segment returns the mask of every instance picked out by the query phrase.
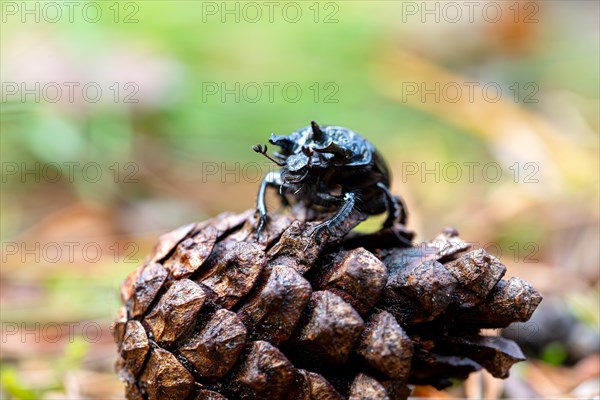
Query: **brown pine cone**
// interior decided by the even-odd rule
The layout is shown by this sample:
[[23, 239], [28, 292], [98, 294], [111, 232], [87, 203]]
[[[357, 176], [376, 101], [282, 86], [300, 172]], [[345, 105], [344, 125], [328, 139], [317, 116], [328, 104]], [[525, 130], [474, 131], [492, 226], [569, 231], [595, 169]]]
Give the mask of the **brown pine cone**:
[[410, 393], [410, 384], [431, 384], [440, 389], [449, 385], [451, 378], [464, 379], [469, 373], [483, 367], [497, 377], [506, 377], [512, 364], [525, 358], [516, 344], [508, 339], [480, 335], [480, 329], [504, 327], [513, 322], [528, 320], [542, 298], [528, 283], [518, 278], [502, 280], [506, 267], [483, 250], [473, 250], [450, 229], [433, 240], [416, 247], [402, 247], [396, 235], [413, 236], [399, 226], [364, 236], [348, 232], [367, 216], [356, 213], [336, 232], [311, 235], [311, 229], [319, 222], [306, 222], [287, 215], [273, 214], [260, 242], [256, 239], [254, 211], [237, 214], [226, 213], [202, 223], [186, 225], [161, 237], [155, 249], [142, 266], [129, 275], [121, 286], [123, 305], [113, 329], [120, 356], [116, 366], [129, 399], [170, 400], [229, 399], [405, 399]]

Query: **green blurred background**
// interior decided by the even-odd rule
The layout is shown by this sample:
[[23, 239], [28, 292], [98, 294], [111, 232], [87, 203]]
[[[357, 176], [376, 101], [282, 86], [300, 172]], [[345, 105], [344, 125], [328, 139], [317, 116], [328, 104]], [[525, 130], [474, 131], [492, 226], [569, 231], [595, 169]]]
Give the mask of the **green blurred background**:
[[[151, 1], [119, 2], [2, 2], [1, 37], [1, 135], [2, 177], [1, 206], [2, 394], [18, 398], [108, 397], [121, 395], [120, 383], [110, 372], [114, 351], [109, 327], [119, 305], [118, 284], [141, 262], [161, 232], [229, 210], [240, 211], [253, 207], [263, 160], [249, 149], [253, 144], [266, 142], [270, 133], [286, 134], [313, 121], [347, 127], [362, 133], [378, 147], [390, 164], [393, 176], [392, 190], [406, 199], [410, 213], [409, 227], [417, 232], [417, 241], [430, 239], [447, 226], [457, 227], [464, 239], [484, 246], [508, 265], [509, 273], [527, 279], [547, 297], [557, 296], [586, 325], [598, 330], [599, 240], [599, 53], [598, 1], [480, 1], [470, 8], [463, 2], [352, 1], [250, 2]], [[382, 219], [375, 218], [359, 228], [373, 230]], [[559, 351], [546, 361], [562, 364]], [[100, 326], [98, 341], [88, 328]]]

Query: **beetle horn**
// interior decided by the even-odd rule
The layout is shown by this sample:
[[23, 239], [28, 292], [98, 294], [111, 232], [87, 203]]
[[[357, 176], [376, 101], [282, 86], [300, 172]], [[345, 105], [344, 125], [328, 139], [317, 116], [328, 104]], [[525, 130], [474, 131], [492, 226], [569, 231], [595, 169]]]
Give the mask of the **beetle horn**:
[[332, 142], [331, 142], [325, 147], [317, 148], [319, 147], [313, 147], [313, 150], [319, 153], [328, 153], [336, 155], [334, 156], [339, 156], [343, 158], [350, 158], [353, 154], [352, 150], [341, 146]]
[[314, 121], [311, 121], [311, 127], [313, 134], [313, 140], [316, 142], [324, 142], [326, 138], [324, 133], [321, 129], [319, 125]]

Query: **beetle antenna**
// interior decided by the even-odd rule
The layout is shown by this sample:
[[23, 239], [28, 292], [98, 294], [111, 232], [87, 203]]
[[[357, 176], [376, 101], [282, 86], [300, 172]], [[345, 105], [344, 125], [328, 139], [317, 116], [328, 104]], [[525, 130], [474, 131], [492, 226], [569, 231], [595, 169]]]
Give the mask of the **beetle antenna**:
[[257, 144], [252, 147], [254, 151], [265, 156], [267, 158], [279, 166], [283, 166], [286, 164], [276, 160], [269, 155], [267, 153], [267, 146], [265, 143], [264, 148], [261, 144]]
[[311, 121], [311, 126], [313, 134], [313, 139], [318, 142], [322, 142], [325, 138], [325, 136], [320, 127], [315, 121]]

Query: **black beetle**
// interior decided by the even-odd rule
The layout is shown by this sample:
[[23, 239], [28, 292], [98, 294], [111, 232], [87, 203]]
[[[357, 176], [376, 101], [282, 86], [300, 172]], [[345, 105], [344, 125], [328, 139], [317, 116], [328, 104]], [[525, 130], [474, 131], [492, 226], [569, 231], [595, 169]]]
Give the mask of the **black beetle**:
[[388, 215], [383, 226], [390, 227], [397, 221], [406, 225], [407, 212], [400, 198], [389, 193], [390, 175], [385, 162], [373, 145], [357, 133], [339, 126], [320, 126], [312, 120], [311, 125], [295, 131], [287, 136], [271, 135], [269, 142], [281, 148], [273, 158], [267, 154], [267, 146], [257, 145], [253, 146], [253, 150], [261, 154], [282, 167], [279, 171], [269, 172], [262, 181], [258, 192], [257, 209], [260, 217], [257, 231], [260, 236], [267, 220], [267, 211], [265, 203], [265, 193], [267, 186], [279, 187], [279, 193], [284, 204], [288, 204], [286, 195], [293, 194], [295, 198], [309, 207], [317, 206], [325, 212], [338, 211], [335, 215], [315, 227], [312, 233], [317, 233], [324, 229], [330, 230], [345, 220], [356, 206], [368, 215], [375, 215], [387, 211]]

